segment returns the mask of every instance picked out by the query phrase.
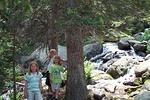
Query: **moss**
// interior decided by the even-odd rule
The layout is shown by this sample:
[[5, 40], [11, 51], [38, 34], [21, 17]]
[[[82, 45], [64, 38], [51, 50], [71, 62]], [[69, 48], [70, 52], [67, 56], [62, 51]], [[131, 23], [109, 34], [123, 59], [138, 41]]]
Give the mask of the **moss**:
[[142, 82], [142, 78], [138, 78], [134, 80], [134, 84], [139, 85], [140, 85], [144, 82]]
[[142, 81], [143, 83], [150, 78], [150, 76], [149, 72], [145, 72], [142, 76]]
[[145, 81], [144, 84], [150, 84], [150, 79], [149, 79]]

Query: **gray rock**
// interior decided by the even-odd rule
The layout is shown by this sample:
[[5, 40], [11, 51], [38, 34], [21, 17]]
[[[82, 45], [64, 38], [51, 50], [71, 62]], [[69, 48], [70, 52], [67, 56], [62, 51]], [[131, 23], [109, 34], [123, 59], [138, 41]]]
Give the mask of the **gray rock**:
[[136, 65], [135, 72], [136, 77], [141, 77], [147, 70], [147, 66], [144, 66]]
[[147, 60], [150, 59], [150, 54], [149, 54], [143, 59]]
[[138, 77], [142, 76], [142, 74], [143, 74], [149, 69], [150, 61], [150, 60], [149, 60], [142, 62], [138, 65], [134, 66], [136, 67], [135, 70], [135, 75]]
[[144, 33], [145, 32], [138, 32], [140, 33], [136, 33], [134, 36], [135, 39], [138, 40], [139, 40]]
[[[21, 59], [21, 61], [24, 65], [24, 67], [28, 66], [28, 63], [34, 59], [35, 59], [39, 62], [41, 66], [47, 66], [48, 64], [47, 60], [49, 51], [48, 48], [44, 47], [40, 47], [38, 48], [29, 56], [23, 56]], [[58, 45], [58, 54], [63, 60], [67, 60], [67, 51], [66, 47]]]
[[133, 66], [133, 65], [138, 63], [138, 61], [129, 56], [125, 56], [121, 58], [116, 61], [111, 65], [109, 67], [107, 71], [108, 75], [109, 73], [114, 79], [115, 77], [115, 79], [120, 77], [121, 76], [125, 75], [127, 73], [128, 69], [129, 68]]
[[137, 51], [136, 54], [142, 57], [145, 57], [146, 55], [146, 53], [141, 51]]
[[135, 98], [135, 100], [150, 100], [150, 91], [146, 91], [139, 93]]
[[123, 73], [122, 72], [124, 69], [122, 71], [118, 69], [117, 70], [117, 66], [111, 66], [106, 72], [114, 78], [116, 79], [120, 77], [120, 75], [121, 77]]
[[147, 44], [145, 43], [135, 43], [133, 46], [133, 47], [135, 51], [136, 52], [140, 52], [138, 51], [143, 52], [145, 53], [147, 49]]
[[135, 45], [133, 44], [138, 44], [142, 42], [135, 40], [128, 40], [131, 46]]
[[102, 100], [105, 96], [105, 94], [100, 94], [102, 95], [96, 94], [93, 95], [94, 100]]
[[139, 94], [139, 91], [134, 91], [136, 92], [133, 92], [128, 96], [133, 97]]
[[104, 87], [107, 92], [114, 93], [116, 89], [116, 85], [111, 84], [109, 85], [108, 85]]
[[144, 88], [149, 91], [150, 91], [150, 80], [149, 79], [145, 81], [144, 84]]
[[84, 47], [84, 56], [86, 56], [88, 60], [91, 58], [96, 56], [97, 55], [102, 53], [103, 52], [103, 48], [102, 44], [101, 44], [97, 42], [95, 43], [89, 44], [85, 46]]
[[107, 80], [112, 80], [113, 79], [110, 75], [105, 73], [105, 72], [98, 70], [92, 70], [91, 73], [91, 79], [95, 81], [102, 80], [100, 79]]
[[126, 40], [120, 40], [118, 43], [118, 48], [121, 50], [131, 50], [131, 48], [129, 42]]

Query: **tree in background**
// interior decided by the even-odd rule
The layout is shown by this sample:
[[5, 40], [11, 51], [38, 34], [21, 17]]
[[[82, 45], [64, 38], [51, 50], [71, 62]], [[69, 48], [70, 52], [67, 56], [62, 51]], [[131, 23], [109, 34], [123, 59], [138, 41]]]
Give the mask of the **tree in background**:
[[[16, 65], [15, 58], [18, 56], [16, 55], [21, 53], [22, 46], [23, 48], [26, 46], [22, 45], [25, 43], [21, 41], [20, 37], [22, 36], [21, 32], [22, 32], [22, 24], [23, 21], [28, 18], [31, 10], [31, 6], [30, 6], [28, 1], [24, 1], [18, 0], [14, 1], [14, 0], [9, 1], [5, 0], [1, 0], [0, 3], [1, 7], [0, 8], [0, 31], [1, 39], [0, 43], [2, 47], [1, 46], [0, 53], [1, 58], [0, 61], [0, 66], [2, 70], [1, 79], [4, 80], [0, 83], [2, 83], [0, 87], [2, 87], [0, 91], [1, 93], [4, 88], [5, 91], [4, 84], [5, 86], [8, 82], [13, 81], [13, 85], [14, 91], [13, 99], [16, 100], [16, 72], [15, 67]], [[12, 73], [13, 71], [13, 75], [9, 75]], [[9, 88], [9, 87], [10, 86], [6, 87]]]

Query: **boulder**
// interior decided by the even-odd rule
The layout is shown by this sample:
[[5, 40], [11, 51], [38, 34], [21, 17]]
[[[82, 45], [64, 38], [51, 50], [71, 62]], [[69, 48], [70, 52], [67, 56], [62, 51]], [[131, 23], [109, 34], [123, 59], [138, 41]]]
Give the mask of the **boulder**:
[[91, 73], [91, 79], [95, 81], [103, 79], [104, 80], [112, 80], [113, 79], [110, 75], [105, 73], [105, 72], [98, 70], [92, 70]]
[[112, 76], [112, 77], [116, 79], [120, 77], [121, 75], [122, 77], [122, 71], [116, 68], [118, 67], [114, 66], [111, 66], [106, 72]]
[[118, 48], [121, 50], [131, 50], [130, 43], [126, 40], [120, 40], [118, 43]]
[[132, 45], [137, 44], [142, 43], [140, 41], [132, 39], [133, 40], [128, 40], [131, 46], [134, 46]]
[[141, 51], [137, 51], [136, 54], [142, 57], [145, 57], [146, 55], [146, 53]]
[[135, 73], [136, 77], [140, 77], [149, 69], [150, 61], [150, 60], [149, 60], [142, 62], [138, 65], [135, 66]]
[[149, 91], [150, 91], [150, 79], [149, 79], [145, 81], [144, 84], [144, 89], [145, 89]]
[[94, 100], [102, 100], [105, 96], [105, 94], [100, 95], [98, 94], [94, 94], [93, 96]]
[[93, 91], [89, 90], [88, 89], [88, 93], [87, 100], [102, 100], [105, 96], [105, 94], [101, 93], [94, 93]]
[[128, 68], [132, 67], [133, 65], [138, 63], [138, 61], [137, 60], [132, 58], [133, 57], [127, 56], [125, 56], [121, 58], [116, 61], [111, 65], [109, 67], [107, 71], [106, 72], [112, 76], [114, 79], [115, 77], [115, 79], [120, 77], [121, 76], [125, 75], [127, 72]]
[[137, 95], [134, 100], [150, 100], [150, 91], [143, 91]]
[[147, 60], [150, 59], [150, 54], [149, 54], [143, 59]]
[[144, 52], [145, 53], [147, 49], [147, 44], [145, 43], [135, 43], [133, 46], [133, 47], [136, 53], [137, 52]]
[[85, 46], [84, 47], [84, 56], [89, 60], [91, 58], [96, 56], [97, 55], [102, 53], [103, 52], [103, 48], [102, 44], [101, 44], [97, 42], [95, 43], [89, 44]]
[[146, 65], [140, 66], [141, 64], [140, 65], [136, 65], [135, 72], [136, 77], [141, 77], [147, 70], [147, 66]]

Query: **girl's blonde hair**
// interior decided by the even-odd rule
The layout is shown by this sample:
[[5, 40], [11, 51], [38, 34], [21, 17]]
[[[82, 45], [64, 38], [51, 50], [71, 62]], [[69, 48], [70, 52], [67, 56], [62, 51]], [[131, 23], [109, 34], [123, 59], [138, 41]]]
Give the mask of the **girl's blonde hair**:
[[38, 75], [39, 71], [39, 66], [37, 62], [35, 61], [31, 61], [28, 68], [28, 73], [31, 74], [32, 72], [31, 68], [32, 64], [35, 64], [37, 68], [36, 71]]
[[56, 55], [52, 58], [54, 58], [54, 62], [53, 62], [55, 65], [55, 59], [58, 59], [59, 60], [58, 63], [60, 66], [62, 64], [62, 60], [60, 56]]

